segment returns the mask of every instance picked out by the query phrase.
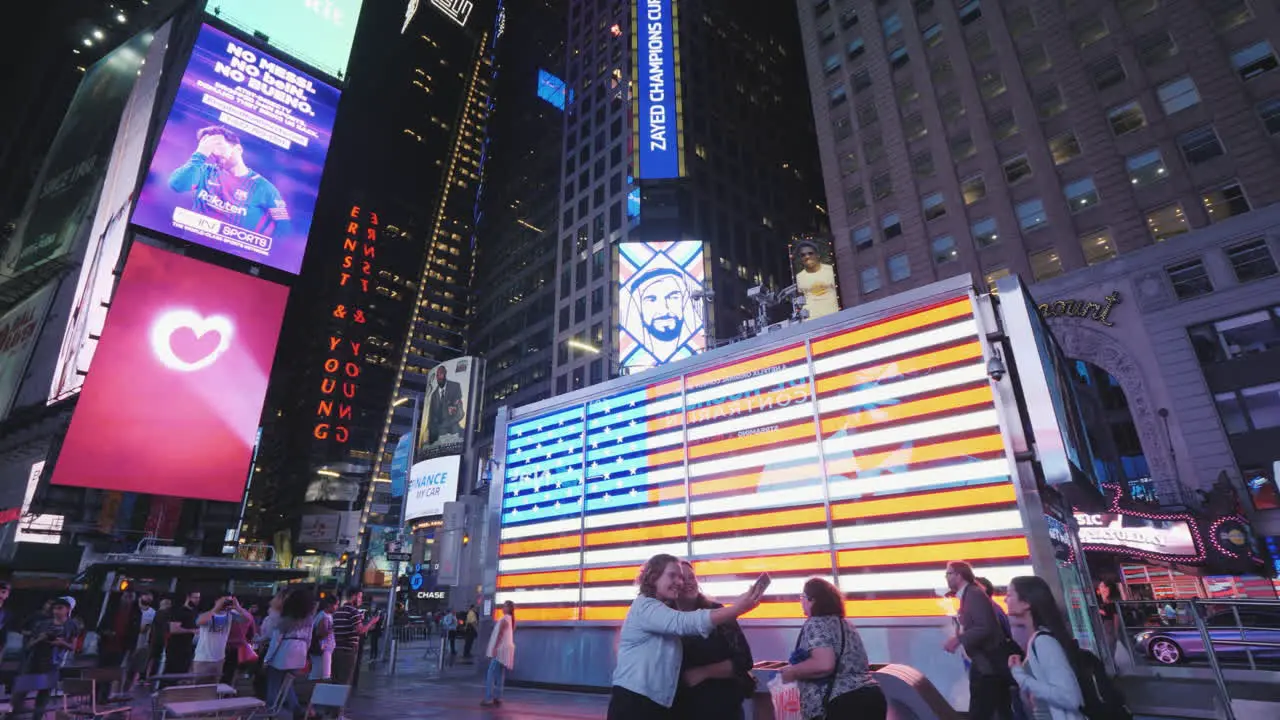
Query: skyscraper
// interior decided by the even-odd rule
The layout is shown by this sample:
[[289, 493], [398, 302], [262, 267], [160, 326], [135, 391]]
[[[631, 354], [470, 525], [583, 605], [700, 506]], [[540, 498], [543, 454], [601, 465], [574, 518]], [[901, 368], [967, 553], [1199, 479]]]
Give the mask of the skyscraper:
[[1038, 281], [1083, 268], [1280, 200], [1280, 152], [1273, 138], [1280, 129], [1280, 76], [1275, 46], [1280, 40], [1280, 17], [1274, 4], [1231, 0], [1197, 3], [1144, 0], [1049, 2], [872, 2], [868, 0], [797, 0], [845, 304], [870, 300], [963, 272], [992, 281], [1013, 272]]

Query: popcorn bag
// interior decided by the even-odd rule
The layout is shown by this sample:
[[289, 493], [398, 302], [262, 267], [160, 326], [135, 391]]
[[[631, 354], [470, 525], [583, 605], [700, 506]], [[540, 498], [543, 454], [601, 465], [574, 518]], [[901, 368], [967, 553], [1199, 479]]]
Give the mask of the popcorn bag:
[[775, 676], [768, 685], [772, 701], [775, 720], [804, 720], [801, 709], [800, 695], [798, 686], [795, 682], [787, 683], [782, 682], [780, 674]]

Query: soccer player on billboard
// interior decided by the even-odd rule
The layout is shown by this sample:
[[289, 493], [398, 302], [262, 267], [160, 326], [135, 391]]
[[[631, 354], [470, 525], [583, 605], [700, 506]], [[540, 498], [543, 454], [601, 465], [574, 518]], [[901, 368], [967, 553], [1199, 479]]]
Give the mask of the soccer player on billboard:
[[196, 212], [271, 237], [278, 232], [286, 232], [289, 214], [285, 200], [274, 185], [244, 163], [244, 149], [238, 134], [223, 126], [209, 126], [197, 131], [197, 147], [189, 160], [170, 174], [169, 185], [174, 192], [194, 192], [192, 209]]

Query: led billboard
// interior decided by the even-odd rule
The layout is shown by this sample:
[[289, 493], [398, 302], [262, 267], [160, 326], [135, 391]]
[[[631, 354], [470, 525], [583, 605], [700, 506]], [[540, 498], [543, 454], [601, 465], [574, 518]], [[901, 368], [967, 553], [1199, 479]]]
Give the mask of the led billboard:
[[282, 286], [135, 242], [126, 263], [90, 374], [78, 401], [53, 474], [53, 484], [231, 502], [241, 501], [288, 291]]
[[545, 70], [538, 69], [538, 86], [537, 93], [538, 97], [544, 100], [558, 109], [565, 110], [565, 85], [564, 81]]
[[423, 459], [437, 455], [459, 453], [466, 442], [468, 429], [475, 415], [472, 405], [477, 376], [477, 358], [467, 356], [440, 363], [429, 374], [426, 394], [421, 401], [417, 448], [414, 455], [414, 459]]
[[676, 0], [635, 0], [635, 13], [633, 17], [636, 78], [635, 110], [637, 179], [668, 179], [684, 175], [683, 158], [681, 150], [680, 79], [676, 24]]
[[850, 616], [943, 617], [953, 612], [940, 569], [949, 559], [964, 558], [999, 587], [1013, 576], [1032, 573], [1027, 542], [984, 360], [982, 339], [970, 297], [962, 294], [893, 316], [780, 343], [731, 360], [526, 417], [517, 415], [502, 432], [504, 470], [496, 602], [514, 600], [526, 621], [622, 620], [636, 594], [633, 582], [638, 565], [655, 553], [667, 552], [692, 559], [706, 593], [731, 598], [767, 569], [774, 580], [754, 618], [801, 618], [800, 589], [809, 576], [833, 576], [843, 591]]
[[806, 319], [812, 320], [834, 314], [840, 310], [840, 306], [832, 245], [829, 239], [810, 237], [804, 237], [793, 242], [791, 248], [792, 268], [798, 292], [806, 299], [804, 307], [808, 313]]
[[703, 294], [706, 272], [703, 245], [701, 241], [676, 241], [672, 242], [630, 242], [618, 244], [617, 306], [619, 310], [618, 343], [620, 367], [632, 372], [663, 365], [701, 353], [706, 347], [705, 314]]
[[334, 88], [207, 25], [201, 28], [139, 197], [132, 223], [295, 274], [302, 263], [340, 93]]
[[457, 455], [437, 457], [415, 463], [411, 470], [408, 494], [405, 503], [405, 520], [411, 520], [431, 516], [442, 515], [445, 503], [455, 501], [457, 497], [461, 457]]
[[57, 283], [46, 286], [18, 304], [0, 317], [0, 421], [6, 417], [23, 379], [31, 353], [34, 348], [47, 314]]
[[345, 77], [354, 37], [363, 0], [208, 0], [204, 6], [207, 13], [326, 74], [341, 79]]

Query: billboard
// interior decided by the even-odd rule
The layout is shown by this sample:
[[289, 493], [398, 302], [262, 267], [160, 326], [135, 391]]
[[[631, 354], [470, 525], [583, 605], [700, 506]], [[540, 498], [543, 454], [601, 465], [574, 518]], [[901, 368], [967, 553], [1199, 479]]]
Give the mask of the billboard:
[[792, 269], [798, 292], [802, 294], [805, 300], [805, 308], [808, 312], [806, 319], [811, 320], [834, 314], [840, 310], [840, 306], [836, 275], [834, 267], [834, 253], [830, 239], [811, 237], [804, 237], [792, 243], [791, 250]]
[[1079, 527], [1078, 533], [1081, 544], [1092, 550], [1110, 550], [1114, 552], [1136, 552], [1141, 556], [1157, 555], [1189, 557], [1195, 559], [1203, 558], [1193, 536], [1193, 531], [1188, 521], [1173, 519], [1155, 519], [1120, 513], [1086, 513], [1076, 512], [1075, 518]]
[[97, 207], [103, 179], [107, 171], [107, 158], [117, 137], [117, 128], [131, 91], [139, 79], [140, 67], [154, 37], [149, 31], [135, 36], [89, 68], [77, 89], [26, 204], [12, 243], [0, 259], [0, 275], [15, 276], [75, 252], [81, 244], [87, 223]]
[[558, 109], [565, 110], [565, 96], [566, 90], [564, 81], [543, 69], [538, 69], [538, 86], [537, 93], [538, 97], [544, 100]]
[[852, 617], [944, 617], [954, 613], [940, 568], [949, 559], [964, 558], [999, 587], [1019, 574], [1032, 574], [1029, 548], [985, 363], [983, 338], [969, 294], [952, 293], [898, 314], [741, 350], [733, 358], [648, 382], [635, 381], [602, 397], [513, 416], [495, 443], [504, 457], [495, 601], [514, 600], [521, 609], [521, 621], [621, 621], [635, 596], [635, 569], [651, 555], [665, 551], [692, 560], [706, 594], [725, 598], [743, 592], [762, 570], [774, 575], [764, 602], [750, 618], [801, 618], [801, 586], [812, 575], [833, 577], [847, 598], [846, 611]]
[[309, 545], [321, 543], [333, 543], [338, 540], [340, 517], [337, 513], [326, 513], [328, 514], [306, 515], [301, 517], [297, 543], [301, 545]]
[[620, 368], [632, 371], [663, 365], [701, 353], [706, 347], [705, 316], [703, 293], [706, 273], [703, 245], [701, 241], [674, 241], [670, 242], [628, 242], [618, 244], [619, 257], [617, 286], [619, 315], [618, 342]]
[[57, 284], [53, 282], [21, 302], [0, 317], [0, 421], [7, 416], [24, 376], [29, 358], [38, 338]]
[[461, 456], [455, 455], [447, 455], [433, 458], [415, 463], [410, 474], [409, 489], [405, 505], [405, 519], [410, 520], [443, 514], [445, 502], [453, 502], [457, 498]]
[[232, 502], [242, 499], [287, 295], [287, 288], [135, 242], [127, 260], [90, 375], [78, 401], [53, 474], [54, 484]]
[[634, 40], [637, 56], [635, 62], [636, 86], [635, 107], [637, 135], [636, 142], [636, 178], [649, 180], [678, 178], [684, 174], [683, 155], [681, 151], [682, 131], [680, 78], [677, 39], [676, 0], [635, 0], [633, 22], [636, 34]]
[[143, 163], [148, 131], [164, 66], [171, 25], [167, 23], [156, 32], [137, 77], [137, 82], [128, 98], [111, 153], [83, 260], [80, 267], [68, 321], [63, 332], [48, 398], [51, 403], [78, 391], [82, 386], [100, 337], [115, 284], [117, 267], [124, 244], [127, 221], [137, 190], [139, 171]]
[[421, 402], [417, 447], [414, 458], [423, 459], [437, 455], [459, 453], [465, 444], [468, 430], [476, 413], [471, 406], [476, 382], [477, 358], [466, 356], [440, 363], [429, 373], [427, 391]]
[[241, 31], [331, 76], [341, 79], [345, 76], [363, 0], [248, 0], [206, 0], [205, 12]]
[[201, 28], [132, 217], [132, 223], [291, 273], [300, 271], [340, 94], [332, 87], [208, 25]]

